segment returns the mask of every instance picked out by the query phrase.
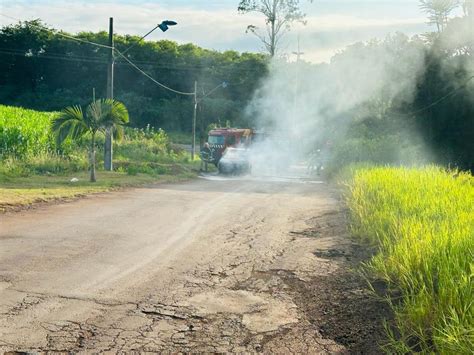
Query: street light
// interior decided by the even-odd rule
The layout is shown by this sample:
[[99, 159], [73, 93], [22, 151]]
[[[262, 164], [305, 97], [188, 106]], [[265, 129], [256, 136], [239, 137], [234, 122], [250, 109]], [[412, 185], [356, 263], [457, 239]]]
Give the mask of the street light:
[[157, 26], [164, 32], [166, 32], [169, 28], [169, 26], [173, 26], [177, 25], [177, 22], [169, 20], [165, 20], [159, 25]]
[[[109, 58], [107, 77], [107, 98], [113, 99], [114, 85], [114, 65], [115, 61], [114, 54], [113, 22], [113, 18], [109, 18], [109, 45], [110, 49]], [[105, 170], [109, 171], [113, 171], [113, 142], [112, 131], [110, 128], [106, 130], [105, 144], [104, 147], [104, 166]], [[177, 25], [177, 22], [169, 20], [164, 20], [143, 36], [134, 44], [121, 53], [123, 55], [138, 44], [146, 37], [158, 28], [165, 32], [170, 28], [168, 27]]]
[[151, 30], [143, 36], [134, 44], [121, 53], [124, 54], [134, 47], [139, 43], [145, 38], [157, 29], [159, 28], [163, 31], [161, 32], [165, 32], [170, 28], [168, 27], [177, 25], [177, 22], [170, 20], [164, 20], [166, 21], [162, 21], [162, 23], [156, 26]]
[[228, 83], [224, 81], [213, 89], [211, 90], [206, 94], [202, 96], [200, 100], [202, 101], [205, 98], [210, 95], [215, 91], [221, 87], [223, 88], [227, 88], [228, 84]]

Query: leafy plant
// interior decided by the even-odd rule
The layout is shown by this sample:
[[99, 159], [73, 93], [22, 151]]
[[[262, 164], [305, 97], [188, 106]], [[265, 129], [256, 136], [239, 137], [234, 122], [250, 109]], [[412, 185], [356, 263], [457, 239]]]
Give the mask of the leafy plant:
[[111, 99], [103, 99], [92, 102], [86, 109], [85, 115], [80, 106], [74, 106], [66, 108], [56, 117], [52, 120], [52, 129], [56, 136], [59, 143], [63, 141], [68, 137], [75, 139], [79, 139], [88, 134], [90, 135], [90, 181], [95, 183], [96, 179], [95, 145], [97, 133], [101, 132], [105, 133], [106, 128], [113, 128], [115, 135], [119, 138], [123, 136], [123, 127], [129, 120], [128, 112], [124, 104]]

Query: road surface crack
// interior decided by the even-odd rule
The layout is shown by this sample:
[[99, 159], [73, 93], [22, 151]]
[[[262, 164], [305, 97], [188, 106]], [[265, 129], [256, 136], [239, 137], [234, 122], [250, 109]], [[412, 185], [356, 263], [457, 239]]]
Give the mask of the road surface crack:
[[56, 298], [66, 300], [76, 301], [89, 302], [108, 307], [118, 307], [125, 306], [129, 305], [138, 307], [138, 303], [129, 301], [121, 302], [115, 302], [111, 301], [101, 300], [94, 298], [74, 296], [69, 296], [57, 294], [44, 293], [29, 291], [13, 288], [8, 289], [17, 292], [35, 296], [42, 300], [49, 298]]

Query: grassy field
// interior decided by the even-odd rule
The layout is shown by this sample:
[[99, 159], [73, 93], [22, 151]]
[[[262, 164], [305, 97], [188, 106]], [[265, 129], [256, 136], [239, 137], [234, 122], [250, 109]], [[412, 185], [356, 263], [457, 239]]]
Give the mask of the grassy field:
[[434, 167], [419, 169], [397, 168], [364, 168], [355, 171], [349, 185], [348, 201], [352, 220], [352, 230], [355, 236], [372, 246], [377, 252], [366, 266], [374, 277], [386, 281], [392, 293], [392, 305], [396, 319], [396, 330], [392, 335], [392, 341], [387, 350], [391, 353], [410, 353], [414, 352], [456, 354], [471, 354], [474, 347], [474, 178], [468, 174], [447, 171]]
[[[141, 129], [126, 128], [123, 140], [114, 142], [114, 172], [106, 172], [102, 170], [103, 144], [103, 137], [98, 138], [97, 153], [98, 182], [94, 183], [88, 182], [88, 137], [76, 142], [68, 140], [60, 146], [56, 145], [50, 126], [51, 120], [56, 114], [0, 105], [0, 212], [40, 202], [70, 198], [92, 193], [101, 192], [125, 186], [137, 186], [150, 183], [175, 181], [195, 177], [199, 167], [199, 162], [191, 162], [188, 154], [173, 145], [173, 142], [164, 131], [151, 128]], [[73, 178], [80, 180], [72, 183]]]

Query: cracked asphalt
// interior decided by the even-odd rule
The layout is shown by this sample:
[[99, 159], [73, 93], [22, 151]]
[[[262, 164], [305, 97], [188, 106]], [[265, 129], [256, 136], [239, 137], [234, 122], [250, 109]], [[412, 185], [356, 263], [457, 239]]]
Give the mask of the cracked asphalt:
[[[384, 307], [369, 298], [362, 283], [352, 278], [344, 290], [346, 275], [359, 259], [356, 248], [348, 238], [344, 209], [336, 194], [326, 185], [291, 179], [253, 180], [243, 179], [199, 179], [191, 182], [134, 189], [89, 197], [78, 201], [41, 207], [37, 209], [0, 215], [0, 351], [47, 352], [219, 352], [326, 353], [377, 352], [376, 341], [379, 337], [378, 316], [367, 319], [367, 314], [375, 314]], [[344, 301], [351, 313], [336, 311]], [[362, 336], [353, 335], [355, 329], [366, 329]]]

